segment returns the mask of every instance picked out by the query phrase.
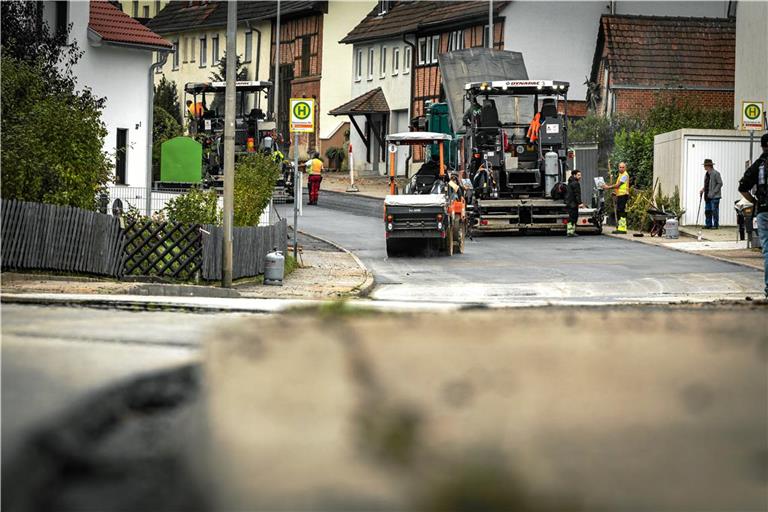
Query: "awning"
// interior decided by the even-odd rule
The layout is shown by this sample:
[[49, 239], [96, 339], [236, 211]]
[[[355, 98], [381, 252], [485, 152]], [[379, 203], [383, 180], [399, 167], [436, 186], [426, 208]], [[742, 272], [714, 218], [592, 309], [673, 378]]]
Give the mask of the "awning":
[[384, 94], [380, 86], [377, 88], [369, 91], [330, 111], [329, 114], [335, 116], [347, 115], [346, 116], [374, 114], [389, 114], [390, 110]]

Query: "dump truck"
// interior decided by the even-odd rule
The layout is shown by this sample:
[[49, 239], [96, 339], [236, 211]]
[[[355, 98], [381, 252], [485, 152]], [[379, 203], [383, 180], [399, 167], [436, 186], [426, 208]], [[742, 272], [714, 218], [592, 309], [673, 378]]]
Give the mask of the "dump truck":
[[[444, 144], [453, 141], [449, 134], [426, 132], [406, 132], [388, 135], [390, 192], [384, 199], [384, 222], [387, 256], [394, 256], [419, 244], [428, 246], [450, 256], [455, 252], [463, 253], [467, 228], [466, 201], [458, 173], [446, 169]], [[436, 158], [430, 157], [410, 179], [400, 194], [395, 182], [395, 166], [397, 150], [416, 145], [423, 146], [427, 152], [429, 146], [437, 148]]]
[[[498, 232], [538, 230], [565, 230], [568, 218], [565, 202], [564, 186], [569, 174], [567, 126], [568, 120], [568, 82], [553, 80], [534, 80], [529, 79], [520, 53], [482, 49], [470, 49], [439, 56], [453, 128], [459, 139], [459, 167], [471, 181], [473, 188], [472, 201], [468, 204], [473, 230]], [[602, 214], [599, 208], [590, 207], [579, 210], [578, 231], [602, 232]]]

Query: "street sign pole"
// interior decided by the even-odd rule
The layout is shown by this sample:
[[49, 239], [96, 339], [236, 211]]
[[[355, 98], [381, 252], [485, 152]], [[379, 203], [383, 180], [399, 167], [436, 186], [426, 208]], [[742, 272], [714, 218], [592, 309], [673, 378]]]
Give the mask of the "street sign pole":
[[236, 67], [235, 63], [236, 45], [237, 2], [231, 0], [228, 4], [227, 19], [227, 55], [225, 103], [224, 160], [224, 175], [223, 248], [222, 287], [228, 288], [232, 286], [233, 272], [233, 225], [234, 207], [233, 203], [234, 175], [234, 159], [235, 153], [234, 149], [235, 129], [235, 95]]
[[299, 133], [293, 133], [294, 155], [294, 216], [293, 228], [294, 232], [294, 260], [298, 262], [297, 250], [298, 252], [298, 214], [299, 204], [302, 200], [301, 195], [301, 175], [299, 171], [298, 146]]

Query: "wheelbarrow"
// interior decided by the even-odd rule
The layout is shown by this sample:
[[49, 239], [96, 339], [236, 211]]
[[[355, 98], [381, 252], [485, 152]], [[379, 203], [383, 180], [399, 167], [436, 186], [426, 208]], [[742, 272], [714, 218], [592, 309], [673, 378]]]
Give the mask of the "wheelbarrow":
[[650, 232], [651, 237], [657, 236], [661, 237], [664, 233], [664, 228], [667, 220], [678, 217], [676, 214], [662, 210], [654, 209], [648, 209], [647, 212], [652, 222]]

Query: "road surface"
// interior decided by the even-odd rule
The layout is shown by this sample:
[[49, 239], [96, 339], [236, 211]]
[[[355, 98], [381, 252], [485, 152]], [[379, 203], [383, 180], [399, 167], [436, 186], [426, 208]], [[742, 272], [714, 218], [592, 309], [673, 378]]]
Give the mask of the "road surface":
[[[606, 236], [583, 236], [573, 239], [551, 235], [480, 236], [466, 242], [465, 254], [451, 257], [426, 257], [421, 255], [387, 258], [384, 244], [381, 200], [335, 193], [321, 192], [319, 206], [304, 206], [304, 214], [299, 219], [299, 230], [334, 241], [356, 254], [373, 271], [377, 286], [371, 297], [380, 300], [414, 300], [474, 303], [496, 306], [559, 304], [599, 304], [643, 302], [702, 301], [721, 299], [743, 299], [746, 295], [759, 296], [762, 285], [762, 275], [759, 271], [704, 257]], [[277, 211], [293, 225], [292, 205], [280, 205]]]

